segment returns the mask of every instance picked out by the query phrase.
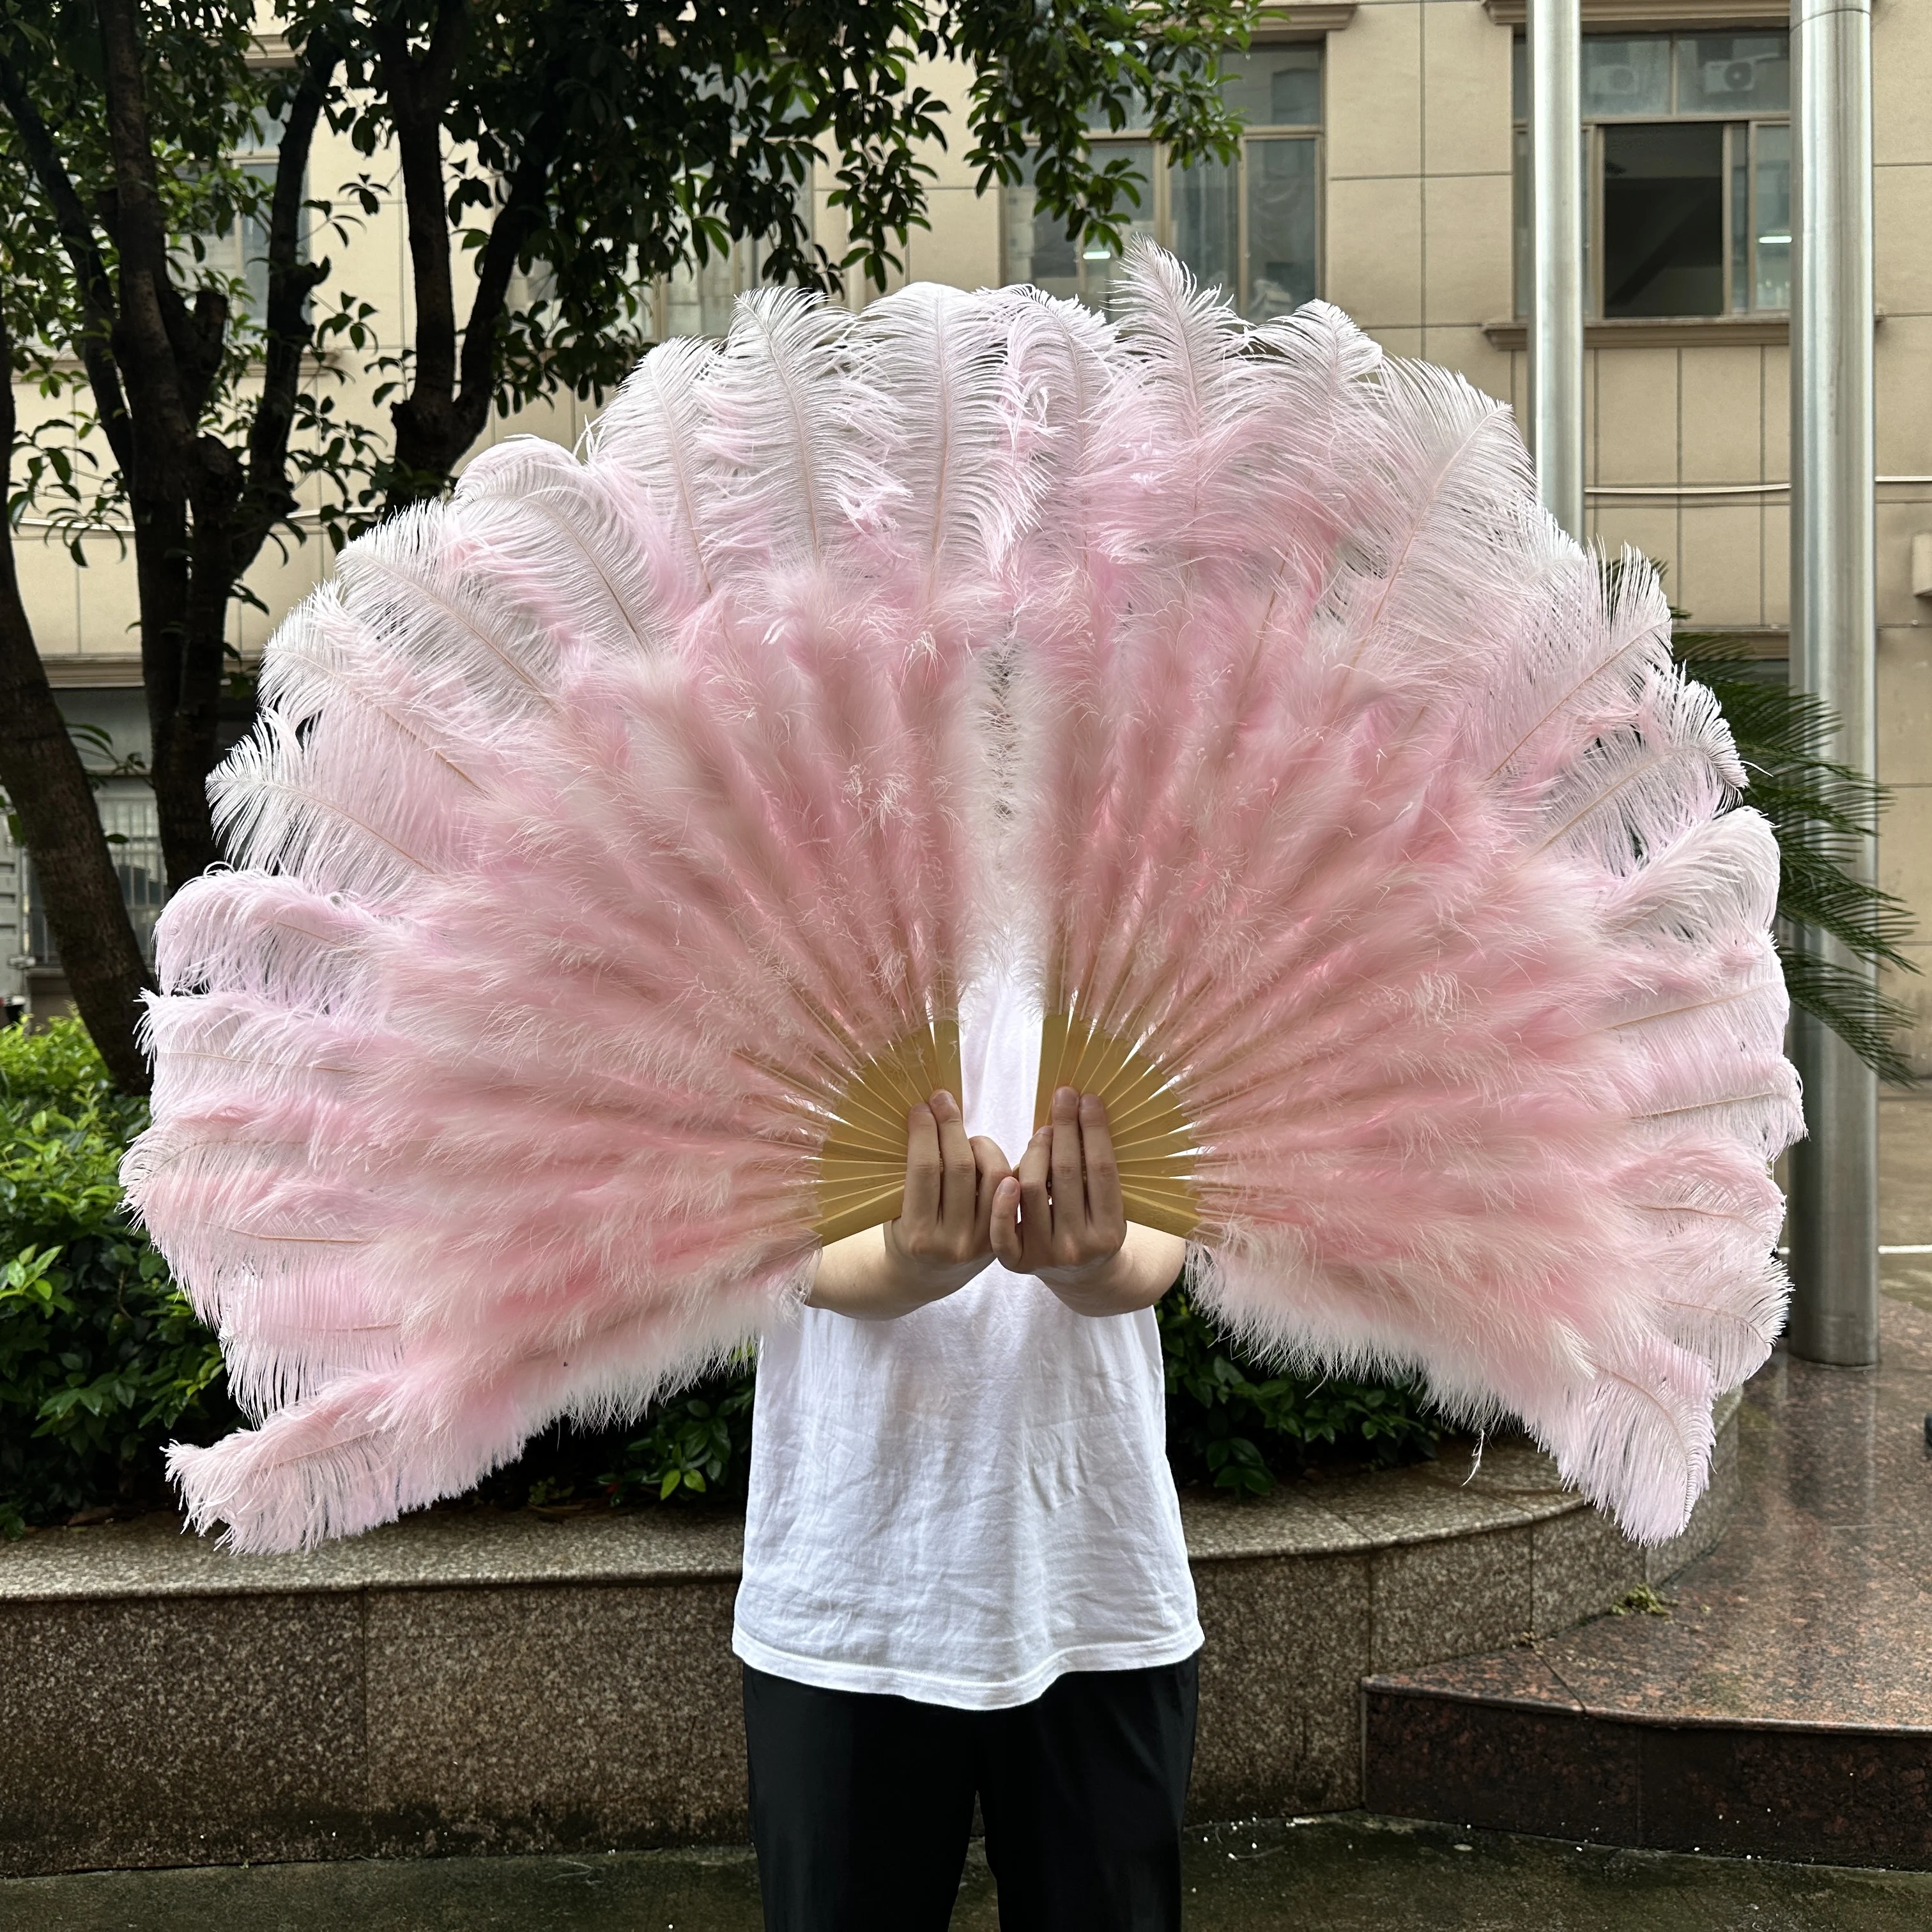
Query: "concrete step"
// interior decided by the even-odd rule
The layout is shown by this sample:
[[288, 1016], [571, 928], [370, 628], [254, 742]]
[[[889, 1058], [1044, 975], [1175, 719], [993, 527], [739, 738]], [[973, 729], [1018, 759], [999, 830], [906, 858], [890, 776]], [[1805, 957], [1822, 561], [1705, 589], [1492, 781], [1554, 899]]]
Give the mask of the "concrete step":
[[1376, 1810], [1626, 1846], [1932, 1869], [1932, 1467], [1923, 1422], [1932, 1401], [1932, 1311], [1890, 1293], [1884, 1298], [1884, 1365], [1875, 1372], [1828, 1369], [1777, 1356], [1748, 1390], [1739, 1420], [1739, 1498], [1724, 1540], [1665, 1588], [1654, 1609], [1592, 1621], [1570, 1633], [1454, 1661], [1370, 1676], [1364, 1685], [1364, 1801]]

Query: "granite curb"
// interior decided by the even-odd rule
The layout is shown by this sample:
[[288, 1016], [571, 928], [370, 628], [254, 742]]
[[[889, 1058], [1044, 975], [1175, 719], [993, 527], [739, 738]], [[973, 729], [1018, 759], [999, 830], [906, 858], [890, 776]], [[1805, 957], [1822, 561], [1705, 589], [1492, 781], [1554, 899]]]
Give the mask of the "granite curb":
[[[746, 1828], [738, 1670], [728, 1646], [741, 1526], [723, 1514], [597, 1514], [557, 1519], [481, 1510], [434, 1511], [304, 1557], [238, 1558], [158, 1520], [32, 1535], [0, 1554], [0, 1872], [478, 1852], [586, 1852], [736, 1839]], [[1638, 1550], [1561, 1483], [1548, 1460], [1518, 1443], [1411, 1468], [1301, 1483], [1253, 1503], [1190, 1497], [1183, 1510], [1206, 1636], [1192, 1811], [1202, 1817], [1348, 1809], [1361, 1802], [1363, 1679], [1551, 1634], [1601, 1612], [1674, 1554]], [[1714, 1544], [1735, 1489], [1735, 1417], [1725, 1414], [1712, 1488], [1684, 1543]]]

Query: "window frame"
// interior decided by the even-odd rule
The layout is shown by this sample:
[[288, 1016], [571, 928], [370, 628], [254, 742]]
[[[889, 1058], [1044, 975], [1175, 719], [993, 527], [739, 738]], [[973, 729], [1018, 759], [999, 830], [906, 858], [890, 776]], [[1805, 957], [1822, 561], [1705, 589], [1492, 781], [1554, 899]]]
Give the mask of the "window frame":
[[[1314, 152], [1313, 191], [1316, 220], [1315, 298], [1320, 298], [1327, 286], [1327, 222], [1326, 128], [1328, 88], [1326, 35], [1257, 31], [1243, 52], [1256, 52], [1282, 46], [1311, 46], [1317, 50], [1318, 118], [1313, 124], [1262, 123], [1244, 125], [1238, 162], [1236, 253], [1239, 287], [1229, 292], [1239, 313], [1245, 316], [1249, 292], [1250, 205], [1247, 160], [1251, 142], [1292, 139], [1312, 142]], [[1128, 224], [1136, 228], [1145, 223], [1157, 245], [1171, 249], [1174, 241], [1172, 175], [1176, 171], [1165, 143], [1155, 141], [1146, 129], [1115, 129], [1103, 125], [1088, 130], [1093, 151], [1104, 162], [1106, 148], [1146, 146], [1152, 150], [1152, 178], [1142, 206], [1127, 210]], [[1016, 285], [1010, 270], [1013, 218], [1010, 184], [999, 197], [1000, 274], [1003, 285]], [[1090, 298], [1084, 243], [1078, 260], [1080, 289], [1077, 298], [1100, 309], [1104, 304]]]
[[[1670, 108], [1664, 114], [1582, 115], [1586, 218], [1585, 250], [1586, 318], [1590, 321], [1672, 322], [1788, 317], [1790, 307], [1759, 307], [1756, 300], [1760, 278], [1760, 133], [1766, 126], [1790, 130], [1791, 107], [1754, 115], [1738, 110], [1680, 111], [1677, 106], [1682, 72], [1678, 50], [1682, 43], [1720, 37], [1706, 30], [1693, 28], [1646, 32], [1587, 32], [1584, 40], [1627, 44], [1635, 41], [1663, 42], [1669, 46]], [[1716, 123], [1722, 128], [1721, 211], [1724, 291], [1720, 308], [1691, 314], [1634, 317], [1606, 317], [1604, 305], [1604, 131], [1607, 128], [1673, 127]], [[1526, 38], [1520, 31], [1514, 37], [1512, 56], [1512, 308], [1516, 320], [1523, 320], [1526, 269], [1521, 162], [1527, 142], [1527, 118], [1516, 112], [1516, 80]], [[1736, 190], [1742, 133], [1746, 198], [1743, 280], [1750, 299], [1738, 305]], [[1738, 37], [1753, 38], [1784, 32], [1788, 56], [1789, 30], [1768, 26], [1738, 32]]]
[[[95, 806], [106, 837], [122, 898], [143, 958], [152, 968], [154, 955], [154, 928], [167, 896], [155, 798], [151, 783], [111, 778], [95, 794]], [[58, 966], [61, 962], [47, 923], [45, 898], [32, 855], [24, 846], [14, 846], [18, 963], [28, 968]]]
[[[236, 318], [257, 331], [265, 328], [268, 295], [268, 262], [266, 253], [250, 254], [251, 219], [238, 214], [227, 233], [202, 238], [202, 261], [220, 274], [240, 281], [247, 290], [247, 306], [239, 310]], [[257, 111], [254, 139], [226, 150], [226, 164], [249, 176], [265, 190], [264, 207], [272, 202], [280, 162], [280, 121], [270, 119], [265, 110]], [[308, 197], [309, 165], [305, 160], [302, 186], [302, 206], [296, 239], [296, 260], [304, 265], [312, 260], [314, 220]], [[275, 131], [272, 142], [264, 139], [266, 119]], [[256, 232], [266, 249], [266, 229]], [[305, 308], [313, 298], [312, 292], [304, 298]]]

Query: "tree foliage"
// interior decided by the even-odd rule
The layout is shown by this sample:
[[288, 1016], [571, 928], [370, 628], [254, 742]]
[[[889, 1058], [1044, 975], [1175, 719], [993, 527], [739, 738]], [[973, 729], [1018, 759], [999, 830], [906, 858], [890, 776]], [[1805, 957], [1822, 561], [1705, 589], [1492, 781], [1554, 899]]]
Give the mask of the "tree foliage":
[[1176, 1286], [1158, 1305], [1166, 1380], [1168, 1454], [1178, 1480], [1202, 1481], [1242, 1497], [1268, 1493], [1283, 1473], [1295, 1473], [1311, 1463], [1336, 1460], [1379, 1467], [1433, 1458], [1445, 1425], [1414, 1378], [1361, 1378], [1270, 1367], [1228, 1339], [1195, 1305], [1184, 1286]]
[[[52, 526], [82, 560], [104, 543], [134, 554], [159, 830], [171, 887], [218, 856], [206, 791], [239, 670], [226, 639], [264, 548], [301, 541], [312, 520], [339, 542], [368, 520], [441, 490], [491, 417], [566, 390], [590, 398], [620, 379], [648, 340], [652, 278], [756, 238], [767, 277], [836, 286], [846, 271], [881, 281], [926, 214], [928, 141], [961, 138], [982, 187], [1016, 178], [1030, 148], [1042, 206], [1081, 231], [1114, 236], [1138, 191], [1119, 164], [1096, 160], [1086, 128], [1144, 113], [1178, 155], [1231, 152], [1236, 132], [1216, 77], [1220, 52], [1245, 38], [1250, 0], [1184, 0], [1159, 10], [1112, 0], [795, 0], [780, 8], [748, 0], [289, 0], [264, 40], [250, 0], [0, 0], [0, 305], [4, 360], [41, 406], [25, 435], [6, 436], [10, 516]], [[1, 646], [10, 701], [30, 728], [0, 737], [0, 778], [32, 844], [63, 856], [41, 878], [77, 998], [124, 1088], [142, 1082], [131, 1028], [143, 972], [112, 924], [104, 860], [75, 863], [76, 772], [56, 755], [59, 717], [19, 610]], [[382, 205], [394, 179], [404, 215], [410, 266], [410, 340], [385, 343], [375, 308], [335, 277], [333, 255]], [[949, 56], [972, 66], [962, 130], [924, 80], [921, 64]], [[310, 181], [320, 131], [346, 134], [364, 164], [342, 183]], [[812, 183], [823, 162], [841, 242], [814, 238]], [[256, 237], [258, 275], [220, 241]], [[237, 158], [272, 148], [266, 168]]]
[[[1138, 193], [1125, 161], [1096, 160], [1087, 130], [1144, 112], [1179, 156], [1232, 152], [1237, 128], [1219, 92], [1219, 56], [1246, 37], [1246, 0], [1198, 0], [1158, 10], [1104, 0], [960, 0], [932, 8], [916, 0], [796, 0], [780, 9], [748, 0], [628, 7], [602, 0], [406, 0], [372, 8], [297, 3], [288, 15], [291, 44], [343, 50], [345, 124], [365, 155], [394, 152], [400, 174], [414, 278], [414, 337], [388, 364], [394, 446], [379, 481], [390, 507], [438, 490], [494, 409], [514, 410], [565, 386], [588, 396], [621, 379], [647, 339], [651, 279], [756, 238], [768, 278], [842, 290], [847, 272], [882, 286], [925, 214], [932, 145], [960, 138], [982, 189], [1017, 178], [1030, 150], [1042, 206], [1112, 238]], [[971, 72], [962, 128], [949, 128], [949, 106], [921, 76], [922, 62], [958, 58]], [[813, 170], [823, 160], [835, 171], [826, 202], [842, 242], [814, 232]], [[452, 272], [452, 241], [472, 273]]]
[[91, 1507], [148, 1507], [165, 1500], [158, 1446], [175, 1436], [208, 1441], [241, 1420], [228, 1398], [219, 1351], [145, 1236], [127, 1222], [117, 1173], [128, 1138], [145, 1123], [145, 1104], [117, 1096], [93, 1046], [77, 1022], [62, 1021], [38, 1036], [15, 1027], [0, 1032], [0, 1535]]
[[1900, 1044], [1912, 1017], [1904, 1004], [1880, 993], [1868, 975], [1838, 965], [1798, 941], [1794, 926], [1830, 935], [1861, 962], [1915, 973], [1918, 968], [1901, 949], [1915, 930], [1910, 908], [1866, 878], [1861, 864], [1887, 796], [1883, 787], [1825, 754], [1837, 727], [1834, 713], [1813, 694], [1791, 688], [1784, 676], [1767, 677], [1741, 640], [1719, 632], [1679, 631], [1675, 644], [1683, 668], [1717, 696], [1750, 782], [1744, 802], [1765, 814], [1780, 844], [1779, 954], [1792, 1004], [1822, 1021], [1884, 1079], [1905, 1084], [1916, 1080]]

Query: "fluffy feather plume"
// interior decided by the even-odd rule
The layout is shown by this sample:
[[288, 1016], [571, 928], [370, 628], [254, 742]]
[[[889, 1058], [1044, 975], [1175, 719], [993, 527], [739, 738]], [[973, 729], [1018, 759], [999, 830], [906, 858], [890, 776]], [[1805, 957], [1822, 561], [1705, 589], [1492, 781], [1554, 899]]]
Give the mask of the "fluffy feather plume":
[[1538, 512], [1522, 448], [1504, 410], [1441, 370], [1390, 362], [1319, 304], [1254, 334], [1150, 250], [1132, 261], [1118, 345], [1070, 318], [1033, 339], [1081, 342], [1087, 357], [1034, 352], [1030, 368], [1051, 484], [1015, 564], [1021, 629], [1010, 653], [1018, 796], [1006, 864], [1032, 908], [1048, 1021], [1040, 1106], [1058, 1079], [1108, 1093], [1133, 1215], [1190, 1234], [1198, 1290], [1222, 1318], [1264, 1346], [1309, 1364], [1419, 1370], [1452, 1411], [1522, 1417], [1574, 1479], [1644, 1540], [1676, 1534], [1706, 1479], [1712, 1401], [1761, 1363], [1781, 1322], [1784, 1285], [1772, 1252], [1781, 1206], [1766, 1163], [1801, 1131], [1795, 1079], [1781, 1053], [1784, 995], [1768, 936], [1777, 855], [1760, 820], [1728, 807], [1743, 776], [1709, 694], [1678, 676], [1654, 579], [1632, 561], [1607, 599], [1598, 568]]
[[261, 1426], [172, 1462], [195, 1521], [224, 1522], [237, 1548], [281, 1550], [361, 1528], [475, 1480], [554, 1416], [628, 1414], [783, 1313], [808, 1277], [840, 1137], [904, 1141], [902, 1093], [854, 1117], [851, 1082], [910, 1037], [928, 1046], [898, 1083], [922, 1096], [988, 922], [979, 905], [988, 819], [979, 654], [1018, 479], [989, 305], [911, 291], [868, 323], [879, 364], [898, 374], [889, 412], [855, 357], [850, 319], [791, 294], [751, 298], [719, 356], [670, 346], [650, 357], [580, 460], [524, 441], [480, 457], [449, 503], [399, 518], [345, 552], [336, 580], [290, 617], [267, 651], [262, 724], [218, 778], [216, 802], [237, 866], [180, 894], [160, 923], [155, 1122], [127, 1161], [130, 1196], [224, 1342], [236, 1390]]
[[1778, 861], [1714, 704], [1673, 670], [1661, 596], [1634, 561], [1613, 582], [1542, 516], [1508, 412], [1443, 371], [1394, 362], [1323, 304], [1256, 330], [1150, 250], [1133, 260], [1116, 322], [1028, 292], [907, 289], [854, 319], [784, 291], [748, 298], [722, 350], [670, 343], [649, 356], [576, 456], [524, 441], [479, 456], [454, 497], [364, 538], [268, 648], [261, 728], [218, 776], [214, 797], [239, 868], [190, 886], [160, 922], [155, 1124], [128, 1156], [130, 1192], [223, 1343], [256, 1429], [172, 1459], [193, 1516], [245, 1549], [285, 1549], [362, 1528], [470, 1483], [554, 1416], [622, 1414], [784, 1313], [831, 1231], [881, 1217], [904, 1100], [932, 1082], [962, 986], [996, 956], [1030, 960], [1046, 994], [1042, 1100], [1061, 1077], [1108, 1096], [1135, 1216], [1186, 1234], [1198, 1292], [1229, 1325], [1307, 1363], [1419, 1369], [1454, 1411], [1522, 1417], [1574, 1480], [1644, 1539], [1680, 1528], [1706, 1476], [1713, 1399], [1761, 1362], [1784, 1306], [1769, 1161], [1799, 1130], [1770, 923]]

